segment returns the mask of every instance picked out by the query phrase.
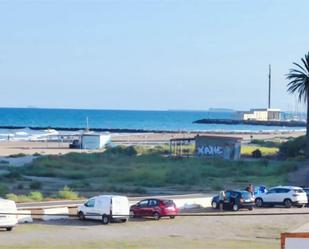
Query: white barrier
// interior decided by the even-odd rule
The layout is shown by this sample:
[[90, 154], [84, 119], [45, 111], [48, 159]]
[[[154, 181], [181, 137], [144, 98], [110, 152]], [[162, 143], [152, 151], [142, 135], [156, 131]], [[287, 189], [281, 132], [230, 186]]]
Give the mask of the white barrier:
[[[198, 198], [194, 198], [174, 199], [171, 198], [174, 202], [178, 208], [183, 209], [201, 208], [204, 208], [211, 207], [211, 203], [212, 197], [202, 197]], [[138, 202], [136, 201], [129, 201], [130, 205], [136, 204]]]
[[[18, 219], [19, 223], [24, 223], [31, 222], [35, 219], [39, 219], [45, 221], [63, 219], [68, 219], [70, 214], [72, 215], [76, 215], [76, 207], [72, 207], [70, 204], [70, 208], [67, 206], [52, 207], [48, 207], [36, 208], [31, 210], [19, 210], [20, 215], [18, 215]], [[179, 198], [175, 199], [171, 198], [175, 203], [178, 208], [182, 210], [187, 210], [197, 208], [204, 208], [211, 207], [211, 197], [200, 197], [196, 198], [183, 198], [179, 199]], [[130, 201], [129, 204], [132, 205], [137, 203], [139, 201]]]
[[17, 217], [18, 223], [32, 223], [33, 221], [31, 214], [31, 211], [29, 210], [20, 210], [16, 212], [18, 213]]
[[173, 200], [178, 208], [183, 209], [201, 208], [204, 208], [211, 207], [211, 202], [212, 198], [210, 197], [204, 197], [206, 198], [201, 198], [183, 199], [175, 199]]
[[67, 207], [57, 207], [53, 208], [48, 208], [32, 210], [32, 218], [35, 219], [40, 219], [46, 221], [50, 220], [67, 219], [69, 218], [69, 208]]
[[[61, 219], [65, 219], [69, 218], [69, 211], [68, 207], [64, 207], [60, 208], [56, 208], [44, 209], [44, 214], [42, 218], [44, 221], [53, 220]], [[55, 216], [52, 215], [55, 214]], [[62, 215], [63, 214], [65, 215]]]

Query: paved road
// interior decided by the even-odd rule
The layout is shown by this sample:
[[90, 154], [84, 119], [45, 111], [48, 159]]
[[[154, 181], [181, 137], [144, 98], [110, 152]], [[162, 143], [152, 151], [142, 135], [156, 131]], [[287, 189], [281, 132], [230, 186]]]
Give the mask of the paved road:
[[309, 219], [309, 215], [303, 214], [303, 212], [308, 212], [309, 208], [262, 208], [251, 211], [241, 210], [238, 212], [224, 212], [221, 214], [230, 213], [236, 214], [259, 213], [267, 213], [271, 212], [280, 213], [298, 213], [299, 215], [254, 216], [180, 217], [172, 220], [167, 218], [156, 221], [152, 219], [133, 219], [126, 223], [113, 223], [107, 226], [102, 225], [100, 221], [80, 221], [76, 219], [67, 219], [63, 220], [42, 222], [37, 220], [32, 224], [25, 224], [19, 225], [11, 232], [0, 231], [0, 248], [6, 248], [61, 249], [73, 248], [77, 249], [90, 248], [94, 249], [105, 248], [129, 248], [144, 249], [173, 248], [182, 249], [193, 248], [197, 249], [212, 248], [220, 248], [237, 249], [242, 248], [251, 249], [255, 248], [264, 249], [275, 249], [279, 248], [280, 238], [280, 233], [290, 231], [305, 225]]

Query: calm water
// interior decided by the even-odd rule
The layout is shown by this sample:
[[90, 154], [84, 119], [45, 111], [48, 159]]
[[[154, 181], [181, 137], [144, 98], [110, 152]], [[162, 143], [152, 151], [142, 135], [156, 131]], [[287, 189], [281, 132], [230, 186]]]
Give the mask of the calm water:
[[0, 126], [48, 127], [79, 128], [86, 128], [86, 118], [88, 117], [90, 128], [108, 128], [131, 129], [160, 130], [183, 131], [200, 131], [204, 130], [211, 131], [250, 131], [254, 132], [276, 130], [301, 130], [304, 128], [254, 126], [248, 125], [225, 125], [203, 124], [192, 124], [193, 121], [204, 118], [225, 118], [230, 119], [235, 118], [235, 113], [231, 112], [195, 111], [138, 111], [116, 110], [88, 110], [66, 109], [52, 109], [30, 108], [0, 108]]

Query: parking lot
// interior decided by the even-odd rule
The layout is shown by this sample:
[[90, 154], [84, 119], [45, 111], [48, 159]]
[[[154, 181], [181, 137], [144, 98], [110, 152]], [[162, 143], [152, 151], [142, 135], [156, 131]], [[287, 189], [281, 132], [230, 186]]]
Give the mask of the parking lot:
[[[228, 212], [218, 213], [218, 216], [195, 216], [177, 217], [173, 220], [166, 218], [156, 221], [149, 219], [132, 219], [126, 223], [113, 223], [106, 226], [97, 221], [87, 221], [83, 222], [76, 219], [61, 220], [44, 222], [40, 221], [36, 221], [32, 224], [26, 224], [18, 225], [12, 232], [0, 231], [0, 248], [229, 248], [238, 249], [242, 248], [246, 249], [259, 248], [279, 248], [280, 242], [280, 233], [295, 229], [309, 222], [309, 208], [260, 208], [252, 211], [242, 210], [238, 212]], [[216, 214], [210, 209], [196, 210], [195, 215], [202, 211], [205, 214]], [[220, 216], [220, 214], [238, 214], [241, 216]], [[288, 213], [292, 215], [279, 215], [278, 214]], [[268, 215], [275, 212], [276, 215]]]

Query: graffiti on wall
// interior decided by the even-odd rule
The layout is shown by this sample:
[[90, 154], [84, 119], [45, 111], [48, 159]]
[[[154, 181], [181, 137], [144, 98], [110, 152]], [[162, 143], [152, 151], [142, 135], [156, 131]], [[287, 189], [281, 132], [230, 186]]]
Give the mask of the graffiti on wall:
[[197, 153], [200, 155], [207, 155], [211, 156], [216, 155], [222, 155], [223, 153], [223, 148], [220, 146], [212, 145], [208, 145], [206, 146], [199, 146], [197, 149]]

